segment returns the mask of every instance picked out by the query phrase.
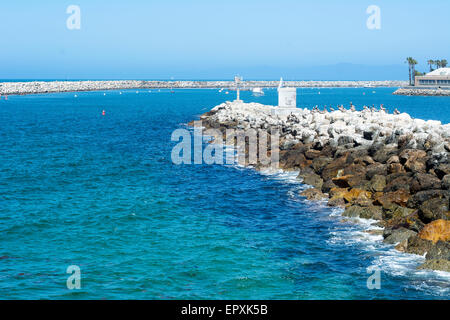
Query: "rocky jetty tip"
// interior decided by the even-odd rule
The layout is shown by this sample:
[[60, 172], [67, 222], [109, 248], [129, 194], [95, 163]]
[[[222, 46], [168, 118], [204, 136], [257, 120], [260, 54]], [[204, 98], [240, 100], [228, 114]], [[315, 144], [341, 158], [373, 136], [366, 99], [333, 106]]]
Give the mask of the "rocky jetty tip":
[[288, 114], [277, 114], [274, 107], [255, 103], [225, 102], [200, 117], [205, 129], [214, 128], [224, 133], [229, 128], [265, 130], [276, 130], [280, 133], [279, 148], [279, 165], [281, 169], [299, 171], [298, 179], [312, 187], [301, 194], [311, 200], [328, 199], [328, 205], [342, 207], [344, 216], [365, 218], [377, 220], [377, 225], [384, 228], [383, 235], [385, 243], [394, 244], [398, 250], [409, 253], [425, 255], [426, 261], [420, 268], [441, 270], [450, 272], [450, 166], [449, 162], [450, 148], [450, 124], [443, 124], [439, 121], [414, 119], [405, 113], [388, 114], [383, 110], [366, 109], [362, 111], [340, 109], [335, 111], [296, 109]]

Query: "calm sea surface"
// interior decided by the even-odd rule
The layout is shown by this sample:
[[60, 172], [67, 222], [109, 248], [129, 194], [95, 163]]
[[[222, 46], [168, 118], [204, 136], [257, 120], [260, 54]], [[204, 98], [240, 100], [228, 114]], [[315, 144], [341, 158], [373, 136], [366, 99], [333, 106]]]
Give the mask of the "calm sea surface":
[[[175, 144], [170, 138], [173, 131], [218, 104], [235, 97], [215, 90], [131, 91], [91, 92], [40, 95], [12, 96], [0, 102], [0, 299], [359, 299], [450, 299], [450, 277], [447, 273], [414, 270], [424, 259], [419, 256], [402, 254], [363, 231], [368, 222], [343, 221], [339, 212], [319, 203], [306, 202], [297, 193], [305, 187], [297, 182], [293, 174], [262, 174], [250, 169], [217, 165], [173, 165], [170, 152]], [[391, 111], [395, 107], [416, 117], [450, 122], [450, 98], [392, 96], [393, 89], [362, 89], [298, 89], [298, 106], [307, 107], [353, 103], [358, 106], [384, 103]], [[80, 266], [81, 273], [81, 290], [68, 290], [66, 269], [72, 265]], [[381, 290], [369, 290], [366, 285], [369, 266], [381, 269]], [[252, 97], [250, 92], [242, 92], [243, 100], [276, 105], [276, 90], [267, 90], [265, 97]]]

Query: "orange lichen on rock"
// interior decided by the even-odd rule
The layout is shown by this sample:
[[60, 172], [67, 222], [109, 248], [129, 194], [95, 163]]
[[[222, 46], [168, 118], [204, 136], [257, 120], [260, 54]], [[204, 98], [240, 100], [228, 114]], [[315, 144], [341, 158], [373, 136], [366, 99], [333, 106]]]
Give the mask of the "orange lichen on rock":
[[432, 222], [424, 226], [424, 227], [418, 235], [422, 239], [431, 241], [435, 243], [439, 241], [450, 241], [450, 221], [440, 219]]

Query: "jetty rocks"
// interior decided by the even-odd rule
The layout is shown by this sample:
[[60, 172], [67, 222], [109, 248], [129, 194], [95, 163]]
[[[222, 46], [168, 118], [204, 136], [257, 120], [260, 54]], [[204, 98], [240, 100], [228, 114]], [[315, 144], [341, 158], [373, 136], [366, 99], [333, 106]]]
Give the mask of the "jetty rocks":
[[392, 93], [395, 95], [417, 96], [450, 96], [450, 90], [448, 89], [443, 89], [437, 88], [433, 89], [419, 88], [401, 88]]
[[[236, 84], [232, 81], [151, 81], [129, 80], [112, 80], [108, 81], [43, 81], [21, 82], [0, 82], [0, 95], [19, 95], [45, 93], [68, 92], [109, 90], [142, 89], [162, 89], [183, 88], [187, 89], [208, 88], [235, 88]], [[285, 86], [318, 88], [323, 87], [399, 87], [407, 84], [403, 81], [392, 81], [388, 80], [386, 81], [285, 81]], [[246, 90], [257, 87], [268, 88], [275, 88], [279, 86], [279, 81], [243, 81], [241, 84], [241, 89]]]
[[[413, 119], [407, 113], [388, 114], [384, 111], [352, 111], [343, 109], [331, 112], [303, 109], [291, 109], [290, 113], [279, 113], [280, 108], [255, 103], [227, 102], [217, 106], [200, 117], [205, 129], [214, 128], [224, 133], [228, 128], [279, 131], [279, 167], [284, 170], [299, 171], [298, 179], [312, 187], [301, 194], [311, 200], [328, 199], [328, 205], [342, 207], [344, 216], [377, 220], [375, 224], [384, 228], [383, 235], [385, 242], [395, 245], [398, 250], [414, 254], [425, 255], [426, 263], [421, 268], [450, 271], [450, 124], [443, 125], [440, 121]], [[256, 169], [263, 169], [262, 165]]]

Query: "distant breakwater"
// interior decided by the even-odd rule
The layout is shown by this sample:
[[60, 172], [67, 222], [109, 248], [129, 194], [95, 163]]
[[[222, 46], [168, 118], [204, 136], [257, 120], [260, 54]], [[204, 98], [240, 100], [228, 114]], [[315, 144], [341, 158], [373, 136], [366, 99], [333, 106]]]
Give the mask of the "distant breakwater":
[[[127, 80], [119, 80], [115, 81], [52, 81], [14, 82], [6, 82], [0, 83], [0, 95], [17, 95], [47, 93], [70, 92], [131, 89], [175, 89], [184, 88], [188, 89], [205, 88], [222, 88], [231, 89], [236, 87], [234, 81], [149, 81]], [[336, 87], [401, 87], [407, 84], [402, 81], [392, 81], [387, 81], [284, 81], [285, 87], [303, 87], [307, 88]], [[279, 86], [279, 81], [243, 81], [240, 85], [241, 89], [249, 89], [257, 87], [266, 88], [275, 88]]]
[[[427, 256], [426, 262], [419, 268], [450, 271], [450, 124], [443, 124], [439, 121], [414, 119], [405, 113], [394, 114], [368, 109], [361, 111], [343, 109], [330, 112], [295, 108], [280, 113], [280, 108], [255, 103], [225, 102], [200, 117], [204, 129], [215, 129], [224, 134], [230, 129], [253, 130], [279, 131], [279, 168], [292, 171], [299, 171], [298, 180], [313, 187], [300, 194], [310, 200], [328, 199], [328, 206], [344, 208], [343, 216], [377, 220], [376, 226], [384, 228], [381, 233], [386, 243], [394, 244], [399, 251]], [[264, 166], [258, 163], [255, 168], [263, 170]], [[368, 230], [369, 234], [380, 230]]]
[[450, 96], [450, 89], [443, 89], [435, 88], [437, 89], [421, 88], [401, 88], [392, 93], [395, 95], [417, 96]]

